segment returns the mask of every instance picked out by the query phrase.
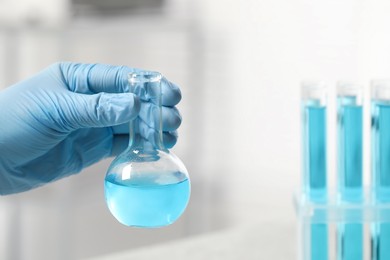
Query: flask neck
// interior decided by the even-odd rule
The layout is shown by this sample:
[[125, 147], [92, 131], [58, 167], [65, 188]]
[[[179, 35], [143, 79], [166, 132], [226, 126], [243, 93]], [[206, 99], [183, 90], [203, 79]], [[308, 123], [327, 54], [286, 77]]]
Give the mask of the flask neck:
[[136, 122], [139, 119], [135, 119], [129, 123], [130, 130], [129, 133], [129, 142], [128, 149], [137, 150], [145, 152], [157, 150], [160, 150], [167, 151], [163, 144], [162, 134], [162, 130], [160, 126], [159, 129], [155, 131], [150, 131], [154, 133], [152, 133], [145, 137], [137, 131]]
[[137, 121], [142, 120], [138, 117], [129, 123], [130, 130], [129, 133], [129, 148], [145, 152], [156, 150], [167, 150], [163, 144], [162, 117], [162, 93], [161, 82], [162, 76], [159, 72], [144, 71], [133, 73], [129, 73], [129, 88], [130, 92], [135, 94], [140, 98], [141, 102], [150, 102], [152, 105], [148, 112], [151, 122], [151, 128], [147, 129], [142, 129]]

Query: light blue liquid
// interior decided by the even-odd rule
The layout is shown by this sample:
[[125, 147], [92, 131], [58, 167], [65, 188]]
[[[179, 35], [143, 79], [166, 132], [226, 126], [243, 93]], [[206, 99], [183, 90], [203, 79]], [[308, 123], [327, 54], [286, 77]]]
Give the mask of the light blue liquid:
[[[303, 117], [303, 168], [305, 193], [308, 195], [310, 200], [317, 202], [324, 202], [326, 199], [326, 188], [327, 184], [326, 179], [327, 166], [326, 153], [326, 107], [320, 106], [316, 100], [310, 101], [303, 105], [302, 109]], [[310, 236], [310, 259], [315, 260], [324, 260], [328, 259], [328, 228], [326, 224], [311, 224]]]
[[[356, 104], [356, 97], [339, 97], [338, 100], [338, 184], [340, 198], [342, 202], [354, 202], [359, 203], [362, 199], [362, 153], [363, 130], [362, 113], [362, 106]], [[361, 224], [357, 223], [349, 223], [338, 225], [338, 260], [358, 260], [363, 259], [363, 228]]]
[[[372, 106], [372, 158], [373, 174], [372, 178], [374, 197], [377, 203], [386, 202], [390, 202], [390, 102], [373, 101]], [[379, 223], [373, 225], [373, 260], [384, 260], [390, 259], [390, 251], [389, 247], [390, 243], [390, 223]]]
[[373, 260], [385, 260], [390, 259], [390, 246], [389, 248], [390, 242], [390, 223], [376, 223], [374, 227], [373, 251]]
[[313, 105], [307, 105], [303, 107], [304, 119], [303, 133], [304, 159], [304, 184], [306, 191], [309, 195], [311, 200], [316, 201], [323, 201], [326, 197], [326, 187], [327, 183], [326, 178], [326, 174], [327, 168], [326, 161], [326, 107]]
[[152, 174], [140, 174], [127, 180], [120, 180], [113, 174], [108, 174], [105, 180], [105, 194], [107, 204], [111, 212], [118, 221], [127, 226], [146, 227], [161, 227], [171, 224], [177, 220], [184, 211], [188, 203], [190, 194], [190, 183], [183, 173], [178, 172], [170, 174], [167, 179], [174, 180], [178, 180], [178, 182], [171, 181], [167, 184], [160, 184], [165, 182], [158, 173]]
[[338, 253], [338, 259], [349, 260], [356, 260], [363, 259], [363, 228], [362, 224], [358, 223], [350, 223], [346, 224], [342, 224], [338, 225], [338, 244], [337, 250], [338, 249], [337, 255]]
[[339, 193], [342, 201], [356, 202], [360, 202], [362, 198], [362, 185], [363, 161], [362, 157], [363, 153], [362, 147], [363, 139], [362, 105], [355, 105], [356, 101], [356, 97], [342, 97], [338, 99], [338, 163]]
[[372, 109], [372, 144], [373, 182], [374, 196], [377, 201], [390, 202], [390, 103], [386, 104], [379, 102], [373, 102]]

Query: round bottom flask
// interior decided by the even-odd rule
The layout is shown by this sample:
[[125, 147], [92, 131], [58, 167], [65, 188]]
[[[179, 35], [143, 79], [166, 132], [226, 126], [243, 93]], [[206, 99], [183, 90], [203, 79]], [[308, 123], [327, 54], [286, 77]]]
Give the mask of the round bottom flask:
[[112, 162], [105, 177], [105, 194], [107, 206], [114, 217], [122, 224], [129, 226], [153, 228], [165, 226], [173, 223], [182, 215], [188, 203], [190, 195], [190, 181], [186, 168], [179, 158], [163, 146], [162, 133], [161, 74], [154, 72], [142, 72], [140, 73], [131, 73], [129, 77], [130, 91], [156, 104], [157, 114], [155, 122], [158, 129], [154, 136], [147, 139], [136, 133], [134, 121], [130, 123], [130, 136], [129, 147]]

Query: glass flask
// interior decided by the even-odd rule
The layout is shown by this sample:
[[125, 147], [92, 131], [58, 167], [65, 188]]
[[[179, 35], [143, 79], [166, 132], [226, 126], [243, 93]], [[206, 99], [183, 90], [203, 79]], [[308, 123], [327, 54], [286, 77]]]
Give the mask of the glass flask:
[[162, 115], [162, 89], [161, 85], [162, 75], [157, 72], [144, 71], [130, 74], [128, 79], [131, 93], [138, 95], [141, 100], [153, 103], [152, 110], [148, 111], [154, 120], [149, 124], [154, 124], [155, 132], [147, 134], [148, 138], [142, 137], [136, 130], [138, 118], [130, 122], [129, 141], [128, 149], [115, 158], [109, 167], [105, 179], [105, 195], [107, 206], [114, 217], [121, 223], [127, 226], [143, 227], [149, 228], [166, 226], [176, 221], [184, 211], [188, 203], [190, 195], [190, 182], [187, 170], [179, 158], [163, 146]]

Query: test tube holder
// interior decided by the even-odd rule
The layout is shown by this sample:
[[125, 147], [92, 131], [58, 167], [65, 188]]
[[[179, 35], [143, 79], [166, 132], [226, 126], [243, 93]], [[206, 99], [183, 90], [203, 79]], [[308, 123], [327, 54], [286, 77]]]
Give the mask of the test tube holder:
[[[376, 260], [374, 251], [378, 249], [372, 248], [372, 242], [375, 235], [372, 229], [373, 225], [390, 223], [390, 203], [378, 203], [372, 199], [372, 192], [368, 187], [364, 191], [363, 199], [358, 203], [353, 203], [339, 202], [337, 191], [329, 191], [326, 202], [321, 203], [313, 202], [302, 192], [296, 192], [294, 196], [294, 203], [299, 225], [299, 241], [298, 260], [316, 260], [311, 258], [310, 231], [311, 225], [316, 224], [327, 224], [329, 235], [329, 240], [336, 240], [337, 224], [359, 223], [364, 225], [364, 244], [363, 242], [364, 259], [371, 259]], [[328, 246], [328, 256], [329, 260], [337, 260], [337, 250], [341, 250], [337, 246], [336, 242], [329, 241]], [[390, 245], [383, 249], [390, 250]]]

